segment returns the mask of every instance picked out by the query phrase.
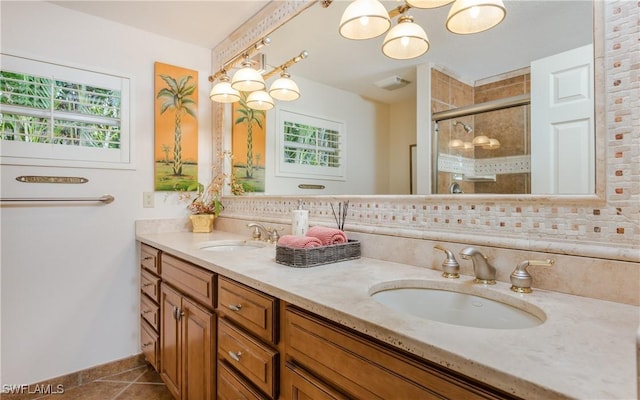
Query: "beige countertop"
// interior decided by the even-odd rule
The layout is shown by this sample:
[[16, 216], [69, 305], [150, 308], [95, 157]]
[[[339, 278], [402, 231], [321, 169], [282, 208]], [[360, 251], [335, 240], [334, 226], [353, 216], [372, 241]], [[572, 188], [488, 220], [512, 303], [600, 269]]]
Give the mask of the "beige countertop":
[[[473, 284], [470, 275], [456, 280], [445, 279], [435, 270], [366, 258], [307, 268], [293, 268], [275, 263], [275, 246], [236, 252], [212, 252], [198, 249], [203, 242], [224, 239], [248, 239], [244, 236], [219, 231], [208, 234], [196, 234], [188, 232], [137, 234], [137, 239], [152, 246], [257, 289], [478, 380], [527, 399], [637, 399], [636, 335], [640, 320], [640, 308], [628, 305], [534, 289], [533, 294], [518, 294], [510, 291], [510, 285], [500, 282], [491, 286]], [[405, 282], [429, 287], [458, 290], [526, 307], [535, 312], [544, 311], [546, 321], [539, 326], [523, 329], [487, 329], [458, 326], [432, 321], [393, 311], [370, 297], [371, 289], [389, 283], [400, 286]]]

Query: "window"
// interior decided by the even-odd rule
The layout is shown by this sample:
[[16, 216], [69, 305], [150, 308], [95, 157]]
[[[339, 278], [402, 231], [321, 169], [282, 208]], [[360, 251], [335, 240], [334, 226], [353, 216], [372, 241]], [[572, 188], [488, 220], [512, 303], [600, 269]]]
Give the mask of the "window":
[[279, 131], [278, 136], [279, 140], [278, 151], [279, 158], [277, 175], [284, 176], [340, 180], [344, 180], [345, 149], [344, 142], [344, 132], [343, 123], [305, 115], [284, 110], [279, 110], [277, 126]]
[[125, 168], [130, 165], [129, 122], [129, 79], [121, 77], [32, 60], [3, 54], [0, 75], [0, 136], [2, 163], [28, 165], [79, 166], [111, 168]]

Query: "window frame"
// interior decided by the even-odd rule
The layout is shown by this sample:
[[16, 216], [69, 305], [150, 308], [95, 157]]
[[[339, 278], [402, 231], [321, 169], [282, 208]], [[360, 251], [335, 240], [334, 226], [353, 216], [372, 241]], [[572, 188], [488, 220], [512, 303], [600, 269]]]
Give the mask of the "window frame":
[[[346, 181], [346, 164], [347, 160], [346, 137], [346, 130], [344, 122], [316, 116], [309, 115], [294, 111], [278, 108], [276, 118], [277, 139], [276, 166], [276, 176], [287, 177], [326, 180]], [[335, 130], [339, 133], [338, 143], [339, 167], [318, 166], [286, 162], [285, 149], [288, 142], [285, 139], [285, 123], [295, 123], [314, 126], [319, 128]]]
[[[75, 66], [2, 52], [0, 56], [1, 70], [47, 78], [61, 81], [72, 82], [104, 89], [112, 89], [120, 92], [120, 137], [119, 148], [90, 147], [49, 143], [36, 143], [8, 140], [0, 140], [0, 165], [16, 165], [113, 169], [134, 169], [133, 148], [133, 137], [131, 131], [131, 101], [132, 79], [128, 76], [100, 71], [95, 68], [89, 68]], [[4, 111], [10, 113], [12, 105], [0, 105], [0, 112]], [[50, 110], [44, 110], [47, 114]]]

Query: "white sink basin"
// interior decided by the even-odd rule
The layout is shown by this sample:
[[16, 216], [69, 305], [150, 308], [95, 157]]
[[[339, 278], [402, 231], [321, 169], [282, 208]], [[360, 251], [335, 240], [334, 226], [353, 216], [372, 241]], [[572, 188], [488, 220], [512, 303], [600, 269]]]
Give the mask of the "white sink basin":
[[219, 252], [231, 252], [244, 251], [256, 249], [265, 247], [267, 245], [265, 243], [256, 241], [248, 240], [215, 240], [217, 241], [212, 241], [201, 243], [197, 246], [201, 250]]
[[449, 290], [429, 288], [402, 287], [398, 288], [374, 290], [371, 295], [374, 300], [398, 312], [409, 314], [426, 319], [454, 325], [493, 329], [520, 329], [534, 327], [543, 323], [545, 318], [542, 310], [536, 310], [539, 317], [532, 313], [503, 302], [489, 299], [472, 294]]

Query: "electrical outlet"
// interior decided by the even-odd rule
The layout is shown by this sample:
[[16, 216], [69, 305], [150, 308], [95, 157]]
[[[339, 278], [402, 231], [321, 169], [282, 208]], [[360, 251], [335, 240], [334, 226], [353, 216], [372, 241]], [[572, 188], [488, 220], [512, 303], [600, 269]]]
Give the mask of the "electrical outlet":
[[155, 193], [153, 192], [143, 192], [143, 207], [146, 208], [153, 208], [154, 206], [154, 197]]

